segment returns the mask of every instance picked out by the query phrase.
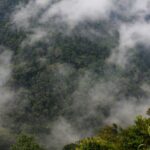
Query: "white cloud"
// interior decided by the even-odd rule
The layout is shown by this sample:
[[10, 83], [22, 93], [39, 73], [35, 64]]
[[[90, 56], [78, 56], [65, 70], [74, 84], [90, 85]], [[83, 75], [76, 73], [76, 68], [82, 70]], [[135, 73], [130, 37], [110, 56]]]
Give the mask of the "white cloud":
[[44, 14], [42, 18], [43, 21], [48, 21], [49, 19], [50, 18], [56, 15], [56, 16], [60, 16], [62, 19], [63, 20], [72, 25], [72, 24], [75, 25], [86, 20], [91, 20], [105, 19], [109, 18], [109, 16], [111, 12], [112, 8], [114, 8], [112, 1], [110, 0], [104, 1], [106, 0], [91, 0], [93, 1], [85, 0], [64, 0], [60, 1], [51, 6]]
[[133, 124], [134, 120], [134, 119], [137, 115], [141, 115], [145, 116], [146, 112], [150, 103], [149, 99], [141, 99], [141, 102], [139, 102], [135, 99], [130, 99], [128, 100], [123, 100], [119, 102], [115, 103], [115, 104], [116, 105], [112, 106], [111, 111], [111, 115], [107, 118], [106, 119], [104, 122], [104, 123], [108, 123], [108, 124], [112, 123], [121, 124], [122, 126], [126, 126], [130, 124]]
[[109, 18], [109, 16], [114, 7], [114, 4], [112, 0], [106, 0], [108, 1], [102, 0], [91, 0], [93, 1], [85, 0], [63, 0], [57, 1], [52, 3], [52, 0], [46, 0], [42, 1], [38, 0], [33, 1], [33, 0], [26, 5], [23, 4], [23, 5], [18, 6], [13, 16], [13, 21], [20, 27], [29, 27], [31, 24], [30, 19], [36, 18], [37, 16], [40, 12], [42, 13], [41, 17], [37, 18], [36, 21], [44, 24], [46, 22], [50, 21], [50, 19], [57, 16], [60, 19], [70, 25], [75, 25], [86, 20], [91, 20], [91, 21], [99, 19], [105, 19]]
[[[111, 57], [109, 60], [110, 62], [114, 62], [122, 67], [125, 67], [130, 57], [132, 57], [132, 49], [134, 49], [137, 45], [138, 44], [144, 44], [144, 45], [149, 47], [150, 45], [149, 43], [150, 39], [150, 34], [149, 36], [150, 29], [150, 25], [149, 21], [145, 20], [146, 16], [150, 14], [150, 0], [142, 0], [144, 1], [138, 0], [134, 0], [136, 1], [126, 1], [125, 6], [124, 5], [122, 0], [118, 6], [123, 6], [118, 9], [117, 10], [124, 18], [125, 16], [127, 20], [125, 21], [118, 21], [118, 27], [119, 25], [118, 31], [120, 36], [119, 39], [119, 45], [114, 49]], [[126, 11], [121, 12], [121, 8], [124, 7], [124, 10]]]
[[80, 135], [72, 126], [65, 118], [60, 117], [57, 121], [53, 123], [52, 130], [51, 134], [48, 137], [47, 135], [46, 141], [45, 141], [48, 148], [51, 149], [59, 150], [63, 148], [62, 147], [69, 143], [73, 143], [77, 141], [81, 138]]
[[[30, 45], [40, 40], [45, 41], [50, 32], [54, 30], [53, 26], [48, 25], [56, 21], [61, 29], [61, 23], [66, 23], [71, 30], [80, 23], [87, 21], [96, 21], [111, 20], [110, 16], [112, 11], [121, 16], [121, 20], [119, 16], [115, 21], [116, 28], [119, 33], [119, 43], [113, 51], [110, 61], [124, 67], [132, 53], [132, 48], [136, 47], [137, 44], [141, 43], [149, 47], [150, 47], [150, 23], [144, 19], [150, 12], [150, 0], [54, 0], [30, 0], [28, 4], [22, 4], [18, 6], [12, 17], [13, 22], [15, 22], [18, 27], [22, 27], [31, 32], [30, 33], [27, 40], [22, 43]], [[84, 124], [84, 122], [87, 118], [96, 117], [103, 119], [101, 122], [106, 123], [116, 123], [126, 125], [132, 123], [134, 117], [138, 114], [144, 114], [147, 108], [150, 103], [149, 99], [141, 99], [140, 102], [133, 98], [125, 99], [123, 96], [121, 101], [116, 98], [122, 85], [121, 79], [111, 78], [105, 80], [101, 80], [89, 71], [86, 71], [79, 77], [78, 86], [72, 95], [71, 95], [74, 101], [71, 107], [72, 111], [79, 115], [74, 120], [74, 124]], [[82, 136], [73, 128], [72, 124], [63, 118], [59, 118], [52, 127], [52, 133], [48, 136], [46, 144], [50, 146], [55, 145], [58, 150], [64, 145], [78, 140]], [[57, 64], [58, 75], [67, 77], [73, 70], [70, 65], [62, 64]], [[0, 73], [3, 73], [0, 77], [0, 85], [5, 83], [6, 79], [8, 79], [10, 74], [10, 68], [6, 69], [3, 64], [0, 68]], [[100, 32], [90, 28], [84, 32], [87, 36], [92, 35], [99, 36]], [[110, 116], [106, 117], [101, 110], [97, 110], [98, 105], [101, 108], [110, 108]], [[6, 57], [2, 62], [8, 59], [8, 65], [10, 61], [10, 57]], [[4, 53], [0, 60], [5, 58]], [[148, 87], [144, 90], [147, 94]], [[91, 133], [90, 128], [87, 132]], [[0, 91], [0, 96], [2, 95]]]
[[116, 50], [113, 51], [113, 55], [111, 57], [111, 61], [114, 62], [123, 67], [125, 66], [127, 62], [129, 57], [132, 56], [132, 49], [136, 47], [137, 44], [143, 44], [148, 47], [150, 47], [150, 28], [150, 23], [144, 22], [146, 21], [140, 21], [142, 22], [126, 23], [121, 24], [119, 31], [120, 34], [119, 45], [116, 49]]

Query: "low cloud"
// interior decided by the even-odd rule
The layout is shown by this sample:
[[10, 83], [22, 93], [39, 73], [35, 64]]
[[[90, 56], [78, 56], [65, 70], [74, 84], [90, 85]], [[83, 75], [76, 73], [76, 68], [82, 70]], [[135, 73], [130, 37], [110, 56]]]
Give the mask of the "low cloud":
[[69, 143], [74, 143], [74, 142], [79, 140], [81, 137], [80, 132], [77, 131], [65, 118], [61, 117], [57, 120], [57, 121], [53, 123], [52, 130], [51, 134], [48, 136], [47, 136], [45, 141], [48, 148], [49, 149], [53, 149], [58, 150], [63, 149], [61, 148]]
[[[87, 21], [89, 22], [102, 21], [113, 24], [113, 28], [117, 30], [119, 34], [118, 45], [112, 50], [112, 54], [108, 60], [111, 64], [114, 63], [122, 69], [126, 69], [126, 64], [130, 63], [130, 59], [133, 54], [133, 49], [135, 49], [138, 44], [143, 44], [147, 47], [150, 47], [150, 5], [150, 0], [133, 0], [135, 1], [127, 0], [54, 0], [32, 0], [25, 4], [20, 4], [16, 9], [12, 17], [12, 20], [18, 28], [22, 28], [27, 31], [29, 31], [27, 39], [23, 42], [23, 46], [27, 45], [31, 45], [41, 40], [44, 41], [48, 40], [49, 33], [51, 33], [62, 28], [63, 33], [71, 29], [72, 30], [77, 26]], [[55, 145], [54, 149], [59, 149], [64, 145], [79, 140], [82, 135], [77, 131], [76, 127], [86, 126], [88, 123], [88, 118], [96, 118], [98, 121], [98, 116], [101, 120], [99, 122], [104, 124], [109, 123], [116, 123], [126, 125], [133, 123], [133, 118], [139, 114], [144, 114], [150, 104], [149, 100], [149, 86], [140, 87], [148, 96], [148, 97], [139, 99], [131, 97], [126, 98], [125, 96], [119, 97], [121, 89], [124, 85], [120, 76], [115, 75], [114, 79], [110, 74], [106, 76], [106, 79], [102, 79], [92, 72], [93, 71], [86, 70], [78, 79], [77, 87], [71, 96], [73, 103], [70, 107], [71, 111], [79, 115], [73, 118], [73, 123], [62, 117], [57, 120], [52, 127], [52, 133], [47, 138], [48, 147], [49, 146]], [[59, 64], [57, 67], [58, 71], [58, 75], [67, 77], [70, 74], [75, 71], [72, 67], [67, 64]], [[0, 71], [5, 73], [0, 78], [0, 86], [5, 84], [10, 75], [10, 67], [7, 71], [3, 64]], [[89, 27], [89, 32], [82, 31], [87, 37], [91, 34], [96, 36], [101, 36], [99, 31]], [[6, 57], [7, 59], [2, 60], [3, 63], [7, 60], [8, 65], [11, 57]], [[103, 109], [105, 109], [109, 107], [108, 113], [104, 115]], [[89, 134], [91, 133], [93, 129], [89, 130]], [[63, 28], [65, 23], [65, 31]], [[0, 58], [0, 60], [5, 57]]]
[[[104, 1], [106, 0], [95, 0], [91, 1], [85, 0], [61, 0], [52, 2], [52, 0], [45, 0], [41, 2], [38, 0], [33, 1], [33, 0], [27, 4], [23, 4], [18, 6], [13, 16], [13, 20], [18, 26], [27, 28], [30, 27], [31, 23], [31, 19], [36, 19], [35, 21], [38, 23], [44, 24], [48, 22], [53, 18], [58, 18], [60, 20], [67, 22], [69, 25], [74, 26], [77, 24], [86, 20], [93, 20], [93, 21], [101, 19], [108, 19], [111, 12], [114, 7], [114, 4], [112, 0]], [[37, 18], [38, 14], [40, 16]]]
[[148, 99], [142, 99], [142, 97], [140, 101], [137, 101], [139, 100], [132, 98], [134, 99], [124, 100], [120, 101], [115, 103], [110, 109], [110, 116], [104, 120], [105, 125], [106, 124], [115, 123], [123, 126], [124, 127], [130, 125], [128, 124], [133, 124], [134, 121], [133, 118], [136, 118], [137, 115], [141, 115], [145, 116], [145, 112], [148, 110], [150, 103], [149, 97]]
[[[11, 64], [12, 52], [6, 48], [2, 46], [0, 46], [0, 116], [2, 115], [5, 110], [4, 105], [6, 103], [13, 99], [13, 97], [14, 93], [11, 91], [7, 85], [7, 83], [11, 76], [11, 71], [12, 69]], [[1, 122], [1, 117], [0, 119], [0, 124]]]

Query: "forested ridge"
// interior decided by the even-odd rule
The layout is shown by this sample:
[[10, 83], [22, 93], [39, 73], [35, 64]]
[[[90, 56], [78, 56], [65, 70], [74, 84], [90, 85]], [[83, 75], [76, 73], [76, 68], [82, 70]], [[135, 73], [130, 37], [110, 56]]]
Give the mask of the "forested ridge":
[[[134, 150], [141, 149], [150, 150], [150, 113], [148, 109], [150, 102], [149, 98], [150, 94], [150, 55], [149, 46], [139, 39], [136, 34], [132, 37], [138, 41], [133, 47], [127, 46], [128, 51], [123, 56], [127, 58], [127, 62], [123, 66], [117, 63], [117, 58], [112, 59], [114, 55], [120, 57], [118, 49], [125, 49], [119, 47], [121, 40], [121, 34], [118, 30], [118, 22], [133, 22], [137, 17], [132, 16], [131, 18], [115, 12], [111, 12], [110, 19], [89, 21], [88, 19], [75, 25], [68, 30], [68, 25], [58, 17], [53, 16], [48, 22], [44, 23], [38, 20], [50, 5], [54, 5], [57, 1], [51, 1], [43, 8], [38, 12], [42, 4], [35, 6], [32, 13], [30, 7], [37, 1], [20, 0], [2, 0], [0, 3], [0, 63], [0, 74], [2, 71], [2, 78], [0, 78], [0, 102], [0, 139], [0, 150], [102, 150]], [[17, 13], [20, 11], [25, 12], [24, 7], [33, 15], [27, 22], [28, 16]], [[145, 21], [149, 22], [149, 17], [146, 13]], [[19, 20], [22, 16], [26, 23]], [[144, 30], [142, 36], [145, 34]]]

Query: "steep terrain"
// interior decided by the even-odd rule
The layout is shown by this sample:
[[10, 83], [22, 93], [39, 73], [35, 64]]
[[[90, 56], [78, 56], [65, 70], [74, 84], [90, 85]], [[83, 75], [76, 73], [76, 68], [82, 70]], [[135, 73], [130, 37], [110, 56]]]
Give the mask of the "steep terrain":
[[[0, 54], [5, 56], [0, 59], [0, 66], [2, 66], [0, 72], [9, 74], [7, 79], [0, 78], [0, 82], [4, 83], [0, 87], [7, 92], [9, 96], [7, 97], [0, 93], [2, 104], [1, 103], [0, 122], [2, 138], [0, 145], [0, 149], [7, 150], [10, 144], [14, 143], [14, 139], [18, 134], [23, 133], [34, 135], [39, 142], [46, 148], [52, 150], [58, 150], [62, 149], [64, 145], [77, 141], [84, 137], [94, 135], [103, 125], [115, 123], [125, 127], [133, 123], [134, 117], [140, 114], [144, 115], [150, 104], [149, 98], [150, 94], [150, 69], [149, 35], [146, 34], [149, 32], [149, 19], [148, 0], [145, 0], [141, 8], [138, 0], [135, 0], [135, 5], [129, 2], [125, 3], [117, 1], [116, 7], [110, 3], [96, 0], [91, 4], [85, 0], [80, 0], [82, 6], [77, 13], [74, 9], [79, 7], [77, 2], [60, 0], [56, 1], [48, 0], [41, 1], [37, 0], [23, 0], [21, 1], [3, 0], [0, 3]], [[126, 130], [117, 133], [122, 137]], [[9, 72], [5, 69], [9, 65]], [[90, 7], [91, 13], [86, 10]], [[100, 9], [101, 4], [104, 8]]]

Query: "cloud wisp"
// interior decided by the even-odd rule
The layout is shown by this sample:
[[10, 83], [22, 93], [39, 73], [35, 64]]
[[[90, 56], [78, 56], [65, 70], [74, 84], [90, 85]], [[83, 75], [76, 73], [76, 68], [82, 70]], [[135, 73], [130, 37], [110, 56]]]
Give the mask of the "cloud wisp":
[[[12, 69], [11, 64], [12, 52], [6, 48], [2, 46], [0, 48], [0, 116], [4, 114], [2, 113], [6, 110], [5, 109], [4, 105], [8, 102], [12, 100], [13, 98], [14, 93], [11, 91], [7, 85], [7, 83], [11, 76], [11, 73]], [[1, 117], [0, 119], [0, 124], [1, 122]]]
[[[16, 10], [11, 17], [12, 21], [16, 26], [18, 28], [24, 29], [28, 34], [28, 38], [22, 43], [25, 47], [27, 43], [31, 46], [40, 41], [48, 41], [54, 31], [60, 30], [64, 33], [72, 31], [83, 23], [96, 22], [104, 22], [112, 24], [119, 35], [118, 40], [118, 44], [115, 48], [111, 50], [112, 54], [108, 59], [108, 62], [116, 65], [123, 70], [127, 69], [125, 64], [130, 63], [130, 59], [133, 54], [133, 49], [135, 49], [138, 44], [142, 44], [149, 48], [150, 48], [150, 7], [150, 0], [99, 0], [32, 0], [25, 4], [23, 3], [16, 7]], [[82, 137], [82, 133], [78, 133], [74, 127], [78, 124], [84, 124], [85, 121], [92, 117], [97, 118], [99, 117], [103, 120], [99, 121], [103, 124], [110, 123], [116, 123], [125, 125], [130, 124], [135, 116], [139, 114], [144, 114], [147, 108], [150, 104], [149, 98], [149, 85], [144, 91], [148, 96], [147, 98], [141, 97], [141, 101], [133, 97], [128, 97], [123, 96], [118, 98], [117, 96], [120, 92], [123, 85], [122, 79], [120, 76], [112, 77], [107, 77], [107, 80], [96, 77], [95, 73], [91, 72], [91, 70], [85, 70], [78, 80], [77, 87], [71, 96], [73, 100], [72, 108], [75, 113], [78, 114], [78, 118], [74, 118], [74, 122], [69, 122], [66, 118], [60, 117], [54, 124], [51, 135], [48, 136], [47, 139], [51, 138], [52, 140], [49, 146], [53, 145], [57, 145], [56, 149], [60, 149], [61, 146], [77, 140]], [[65, 76], [69, 74], [69, 70], [75, 70], [71, 65], [65, 64], [59, 66], [58, 72]], [[89, 32], [82, 31], [87, 37], [92, 33], [94, 37], [101, 36], [102, 33], [92, 27], [89, 27]], [[99, 110], [99, 108], [105, 109], [109, 107], [108, 114], [104, 115], [103, 110]], [[9, 77], [10, 73], [6, 72]], [[139, 88], [143, 88], [141, 84]], [[2, 68], [0, 66], [0, 73]], [[0, 79], [0, 86], [1, 84], [1, 77]], [[92, 130], [88, 132], [92, 132]]]

